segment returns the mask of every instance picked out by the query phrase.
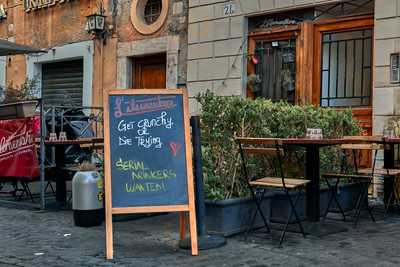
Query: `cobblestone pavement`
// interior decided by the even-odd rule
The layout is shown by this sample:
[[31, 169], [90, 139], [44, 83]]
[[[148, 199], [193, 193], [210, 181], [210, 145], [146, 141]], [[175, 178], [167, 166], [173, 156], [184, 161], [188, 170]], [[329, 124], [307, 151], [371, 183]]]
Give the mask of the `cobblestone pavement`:
[[[178, 216], [174, 214], [163, 215], [127, 221], [114, 222], [115, 248], [115, 260], [107, 262], [104, 258], [104, 226], [85, 229], [73, 226], [72, 211], [48, 211], [44, 212], [0, 207], [0, 266], [163, 266], [250, 266], [254, 267], [269, 266], [400, 266], [400, 216], [394, 216], [384, 221], [374, 223], [363, 220], [359, 228], [321, 238], [311, 237], [304, 239], [298, 234], [289, 234], [288, 239], [283, 249], [275, 248], [276, 240], [272, 240], [268, 235], [254, 234], [246, 242], [242, 234], [228, 239], [228, 244], [222, 248], [205, 251], [200, 251], [200, 256], [192, 257], [188, 251], [182, 250], [177, 247], [177, 226]], [[279, 232], [275, 231], [274, 238], [278, 238]]]

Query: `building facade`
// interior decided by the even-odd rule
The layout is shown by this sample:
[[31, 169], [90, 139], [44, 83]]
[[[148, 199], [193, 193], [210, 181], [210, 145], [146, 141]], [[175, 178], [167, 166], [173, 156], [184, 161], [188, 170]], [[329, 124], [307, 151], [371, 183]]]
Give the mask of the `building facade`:
[[[119, 88], [175, 88], [186, 83], [187, 31], [187, 0], [123, 0], [119, 1], [69, 0], [39, 0], [9, 1], [1, 0], [0, 3], [6, 13], [0, 21], [0, 38], [19, 43], [33, 46], [47, 51], [43, 53], [8, 57], [1, 60], [0, 69], [0, 82], [3, 87], [11, 83], [15, 85], [23, 83], [26, 77], [37, 80], [42, 98], [47, 105], [102, 106], [102, 91]], [[105, 31], [100, 34], [88, 33], [87, 15], [100, 14], [106, 16]]]
[[[283, 99], [296, 104], [312, 104], [327, 107], [339, 108], [351, 107], [355, 116], [359, 119], [366, 133], [382, 134], [383, 129], [390, 118], [400, 115], [400, 86], [398, 77], [400, 45], [400, 0], [359, 0], [347, 1], [325, 0], [189, 0], [188, 51], [188, 69], [187, 82], [191, 97], [207, 89], [221, 95], [239, 95], [252, 98], [261, 97], [277, 100]], [[192, 110], [201, 111], [193, 100]]]
[[[44, 100], [51, 105], [68, 104], [88, 106], [101, 106], [103, 91], [118, 88], [173, 88], [187, 86], [191, 97], [209, 89], [219, 95], [240, 95], [246, 97], [264, 97], [276, 100], [283, 99], [296, 104], [311, 104], [337, 108], [351, 107], [367, 133], [380, 134], [390, 118], [398, 116], [400, 112], [400, 0], [169, 0], [121, 0], [117, 1], [69, 0], [42, 0], [10, 1], [0, 0], [0, 38], [46, 50], [46, 53], [0, 58], [0, 86], [23, 84], [26, 77], [37, 80]], [[98, 37], [87, 31], [87, 16], [96, 13], [104, 14], [106, 18], [106, 32]], [[201, 112], [197, 102], [192, 98], [189, 103], [192, 113]]]

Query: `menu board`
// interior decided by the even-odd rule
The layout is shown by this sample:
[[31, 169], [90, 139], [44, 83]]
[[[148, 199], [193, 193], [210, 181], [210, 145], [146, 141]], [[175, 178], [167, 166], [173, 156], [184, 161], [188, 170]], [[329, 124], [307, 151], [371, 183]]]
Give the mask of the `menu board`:
[[115, 95], [109, 97], [110, 120], [109, 124], [110, 138], [110, 148], [112, 199], [112, 207], [155, 206], [188, 204], [188, 196], [186, 154], [183, 106], [183, 95]]
[[189, 213], [189, 220], [192, 255], [198, 255], [196, 220], [194, 197], [194, 191], [188, 108], [188, 99], [186, 89], [129, 89], [125, 90], [117, 90], [104, 93], [104, 154], [105, 176], [106, 240], [106, 259], [113, 259], [113, 245], [112, 214], [168, 212], [180, 212], [180, 238], [184, 240], [186, 229], [185, 211]]

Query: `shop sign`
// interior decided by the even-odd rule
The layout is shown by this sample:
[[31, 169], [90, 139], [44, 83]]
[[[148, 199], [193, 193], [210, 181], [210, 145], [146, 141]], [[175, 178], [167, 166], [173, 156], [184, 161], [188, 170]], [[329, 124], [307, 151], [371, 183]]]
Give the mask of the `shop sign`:
[[71, 1], [72, 0], [24, 0], [24, 8], [26, 12], [29, 12], [35, 10], [42, 9], [48, 7], [53, 6], [57, 4], [63, 4], [63, 3]]
[[39, 175], [39, 164], [35, 144], [35, 138], [38, 136], [40, 127], [40, 121], [38, 117], [31, 117], [31, 118], [4, 120], [0, 120], [0, 183], [1, 181], [1, 177], [16, 178], [14, 177], [33, 178], [37, 178]]

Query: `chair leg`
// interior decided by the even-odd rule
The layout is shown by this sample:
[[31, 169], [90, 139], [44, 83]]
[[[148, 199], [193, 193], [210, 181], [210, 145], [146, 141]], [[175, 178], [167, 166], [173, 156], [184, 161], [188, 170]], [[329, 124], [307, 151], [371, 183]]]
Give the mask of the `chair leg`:
[[304, 238], [306, 237], [306, 234], [303, 227], [299, 216], [297, 212], [296, 207], [298, 200], [300, 196], [301, 190], [299, 189], [298, 195], [297, 195], [295, 203], [294, 204], [290, 198], [290, 200], [294, 215], [295, 215], [297, 224], [298, 224]]
[[364, 193], [364, 197], [362, 198], [367, 198], [366, 208], [368, 213], [369, 213], [369, 217], [370, 216], [372, 221], [375, 222], [376, 222], [374, 215], [373, 215], [371, 206], [369, 205], [368, 196], [368, 189], [371, 184], [372, 184], [372, 180], [370, 180], [365, 186]]
[[333, 200], [333, 196], [334, 194], [333, 189], [330, 183], [329, 184], [329, 180], [326, 176], [325, 179], [325, 180], [327, 184], [329, 190], [328, 190], [331, 194], [329, 198], [328, 204], [326, 209], [324, 213], [323, 220], [324, 222], [329, 212], [331, 203]]
[[251, 221], [251, 223], [248, 228], [246, 232], [246, 236], [245, 239], [247, 239], [248, 235], [252, 229], [258, 212], [260, 215], [263, 221], [268, 233], [272, 232], [271, 231], [270, 227], [262, 211], [261, 207], [261, 203], [264, 197], [265, 191], [264, 189], [262, 194], [260, 198], [258, 198], [253, 188], [250, 188], [251, 194], [254, 201], [256, 205], [256, 210]]
[[384, 218], [386, 218], [389, 208], [391, 204], [389, 204], [393, 201], [394, 197], [394, 192], [391, 192], [391, 193], [388, 199], [388, 203], [383, 205], [385, 206], [384, 214]]
[[384, 211], [384, 219], [385, 219], [389, 210], [390, 206], [394, 206], [395, 199], [396, 195], [395, 197], [396, 183], [396, 175], [393, 180], [393, 184], [392, 187], [393, 189], [389, 196], [387, 204], [384, 203], [385, 210]]
[[51, 191], [53, 194], [54, 195], [55, 195], [55, 191], [51, 183], [51, 181], [48, 181], [44, 191], [47, 192], [47, 190], [50, 186]]
[[329, 212], [331, 204], [333, 201], [335, 192], [334, 194], [333, 189], [334, 188], [332, 188], [329, 186], [328, 185], [329, 191], [331, 194], [329, 198], [328, 204], [323, 216], [323, 222], [325, 221]]
[[248, 224], [245, 236], [245, 241], [247, 241], [247, 239], [250, 233], [253, 229], [253, 227], [258, 211], [257, 206], [253, 213], [253, 215], [249, 224]]
[[335, 190], [334, 199], [339, 210], [343, 217], [343, 221], [346, 221], [346, 216], [344, 211], [339, 201], [337, 192], [338, 192], [339, 179], [338, 179], [336, 184], [335, 185]]
[[295, 214], [296, 222], [298, 224], [304, 238], [306, 235], [295, 207], [296, 207], [298, 200], [300, 196], [300, 192], [298, 193], [294, 202], [294, 204], [288, 192], [286, 190], [286, 194], [288, 198], [291, 208], [291, 212], [286, 223], [279, 242], [279, 247], [281, 247], [287, 231], [288, 227], [293, 216]]
[[326, 181], [329, 189], [329, 191], [331, 194], [330, 198], [329, 199], [327, 207], [324, 213], [323, 220], [324, 222], [329, 212], [332, 203], [334, 200], [339, 209], [343, 217], [343, 221], [346, 221], [346, 217], [343, 209], [341, 206], [339, 201], [338, 200], [337, 191], [338, 193], [338, 186], [340, 181], [337, 177], [335, 184], [336, 185], [331, 185], [328, 178], [325, 178]]
[[29, 186], [27, 182], [22, 182], [23, 186], [27, 196], [30, 198], [33, 203], [35, 203], [33, 196], [30, 190]]
[[[360, 183], [361, 187], [361, 190], [360, 195], [358, 200], [358, 204], [356, 208], [356, 215], [354, 224], [354, 228], [356, 228], [357, 227], [363, 205], [363, 201], [368, 195], [367, 196], [368, 190], [368, 188], [370, 184], [370, 182], [364, 184]], [[372, 213], [372, 211], [368, 203], [368, 198], [367, 201], [367, 206], [366, 208], [372, 220], [373, 221], [375, 222], [376, 221]]]

